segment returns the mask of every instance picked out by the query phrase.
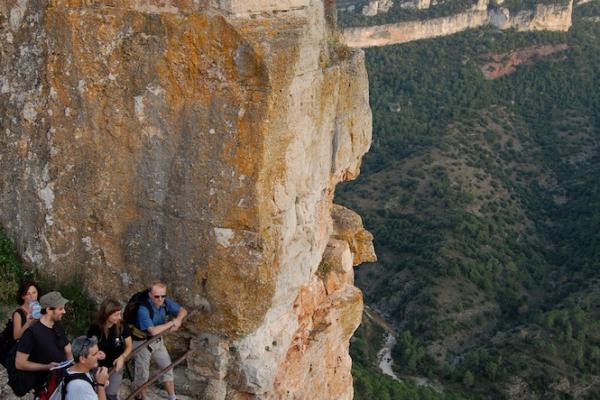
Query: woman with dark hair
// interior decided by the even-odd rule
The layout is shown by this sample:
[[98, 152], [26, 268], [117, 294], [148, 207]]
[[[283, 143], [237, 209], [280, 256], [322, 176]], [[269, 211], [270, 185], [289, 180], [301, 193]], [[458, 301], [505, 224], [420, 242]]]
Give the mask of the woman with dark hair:
[[123, 370], [126, 358], [132, 352], [132, 342], [131, 333], [127, 325], [123, 322], [121, 314], [122, 309], [121, 305], [118, 301], [111, 299], [104, 300], [99, 309], [96, 322], [89, 327], [87, 337], [97, 336], [98, 340], [98, 348], [107, 355], [103, 360], [99, 360], [99, 365], [111, 369], [109, 381], [106, 391], [107, 400], [117, 400], [120, 385], [122, 380]]
[[12, 314], [13, 328], [13, 339], [17, 342], [19, 340], [27, 328], [37, 321], [40, 317], [39, 312], [40, 310], [38, 302], [37, 304], [38, 297], [41, 293], [37, 284], [31, 281], [27, 281], [22, 283], [17, 292], [16, 300], [19, 305]]

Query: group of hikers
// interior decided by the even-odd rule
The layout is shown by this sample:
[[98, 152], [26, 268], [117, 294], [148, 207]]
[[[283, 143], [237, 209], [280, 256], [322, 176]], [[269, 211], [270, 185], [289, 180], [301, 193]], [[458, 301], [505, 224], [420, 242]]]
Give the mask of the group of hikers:
[[[161, 282], [153, 282], [148, 289], [133, 296], [124, 310], [115, 299], [106, 299], [100, 305], [96, 319], [89, 327], [87, 335], [78, 337], [70, 343], [60, 321], [66, 313], [65, 306], [69, 301], [57, 291], [52, 291], [41, 296], [39, 288], [34, 282], [26, 282], [20, 286], [17, 295], [19, 306], [12, 314], [12, 333], [14, 360], [9, 357], [2, 360], [9, 371], [9, 385], [12, 378], [19, 381], [17, 385], [33, 391], [35, 399], [54, 398], [70, 400], [117, 400], [126, 361], [133, 353], [134, 367], [133, 387], [138, 388], [148, 381], [151, 361], [155, 362], [161, 370], [171, 365], [171, 359], [160, 334], [178, 330], [187, 314], [187, 310], [167, 296], [167, 285]], [[161, 377], [170, 400], [176, 400], [173, 373], [171, 368]], [[134, 313], [129, 325], [123, 318], [123, 312]], [[136, 399], [145, 399], [145, 387], [139, 391]], [[148, 341], [152, 336], [156, 340]]]

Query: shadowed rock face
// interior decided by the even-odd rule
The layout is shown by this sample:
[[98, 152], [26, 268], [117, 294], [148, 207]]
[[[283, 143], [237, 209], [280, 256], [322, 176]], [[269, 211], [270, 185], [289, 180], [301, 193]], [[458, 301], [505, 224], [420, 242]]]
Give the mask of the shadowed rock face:
[[[0, 4], [0, 223], [16, 240], [20, 252], [32, 266], [59, 277], [76, 275], [98, 300], [110, 296], [123, 299], [156, 278], [168, 281], [170, 293], [195, 313], [188, 323], [191, 353], [188, 370], [192, 392], [204, 399], [243, 396], [262, 398], [351, 398], [348, 340], [360, 320], [363, 300], [346, 268], [339, 285], [317, 271], [333, 232], [332, 199], [336, 183], [356, 176], [371, 135], [367, 80], [361, 53], [339, 48], [333, 26], [333, 4], [301, 0], [248, 2], [180, 0], [62, 0], [46, 1], [8, 0]], [[370, 236], [357, 226], [337, 241], [346, 244], [350, 260], [360, 259], [356, 249], [369, 249]], [[318, 339], [308, 343], [319, 369], [295, 350], [299, 332], [320, 320]], [[339, 356], [343, 362], [315, 357], [315, 351]], [[298, 378], [314, 379], [314, 394]], [[310, 372], [327, 370], [336, 364], [336, 374]], [[322, 394], [329, 387], [333, 397]]]

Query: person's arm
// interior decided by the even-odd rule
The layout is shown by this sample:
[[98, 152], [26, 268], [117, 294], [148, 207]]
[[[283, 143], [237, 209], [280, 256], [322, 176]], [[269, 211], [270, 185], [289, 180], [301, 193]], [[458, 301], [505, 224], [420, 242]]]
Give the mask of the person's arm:
[[183, 307], [180, 307], [176, 317], [171, 321], [174, 323], [174, 327], [173, 331], [179, 329], [182, 324], [183, 320], [187, 315], [188, 314], [187, 310]]
[[27, 315], [26, 321], [23, 321], [21, 314], [17, 310], [13, 314], [13, 337], [15, 341], [19, 340], [22, 336], [25, 331], [35, 320], [31, 317], [31, 313]]
[[29, 360], [29, 354], [23, 353], [17, 350], [15, 362], [15, 366], [17, 370], [28, 371], [48, 371], [55, 366], [59, 364], [54, 362], [48, 364], [44, 364], [33, 362]]
[[97, 371], [95, 376], [96, 384], [96, 391], [99, 400], [106, 400], [105, 384], [107, 384], [109, 376], [107, 367], [100, 367]]
[[144, 306], [140, 306], [138, 310], [138, 314], [139, 328], [148, 332], [151, 336], [155, 336], [161, 334], [161, 333], [170, 329], [173, 327], [172, 320], [159, 325], [155, 325], [150, 317], [148, 308]]
[[132, 350], [132, 338], [129, 336], [124, 339], [125, 348], [122, 354], [116, 359], [115, 360], [113, 364], [116, 370], [117, 371], [121, 371], [123, 368], [125, 361], [131, 352]]
[[151, 326], [147, 328], [148, 334], [149, 332], [151, 336], [155, 336], [160, 334], [174, 327], [174, 323], [173, 321], [169, 321], [165, 323], [160, 325], [155, 326]]
[[98, 395], [98, 400], [107, 400], [105, 389], [104, 385], [98, 385], [96, 389], [97, 397]]
[[71, 345], [69, 342], [64, 348], [65, 353], [67, 361], [68, 360], [73, 360], [73, 356], [71, 346]]

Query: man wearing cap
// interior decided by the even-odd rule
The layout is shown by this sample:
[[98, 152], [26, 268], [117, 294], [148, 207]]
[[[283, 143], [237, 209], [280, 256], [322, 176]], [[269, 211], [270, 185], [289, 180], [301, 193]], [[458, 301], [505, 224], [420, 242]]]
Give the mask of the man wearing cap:
[[[80, 336], [73, 340], [72, 347], [72, 351], [75, 362], [73, 366], [66, 371], [65, 379], [64, 400], [106, 400], [105, 385], [107, 385], [109, 376], [107, 367], [102, 367], [98, 368], [98, 360], [101, 359], [102, 353], [98, 347], [98, 342], [96, 337], [89, 338], [85, 336]], [[91, 371], [97, 368], [96, 372], [92, 376]]]
[[65, 312], [65, 304], [69, 301], [56, 291], [51, 291], [40, 298], [41, 311], [42, 315], [39, 322], [29, 327], [23, 334], [18, 345], [15, 362], [15, 366], [17, 370], [32, 372], [32, 377], [35, 381], [33, 386], [37, 394], [45, 382], [51, 368], [64, 361], [72, 359], [71, 346], [68, 341], [65, 331], [60, 322]]

